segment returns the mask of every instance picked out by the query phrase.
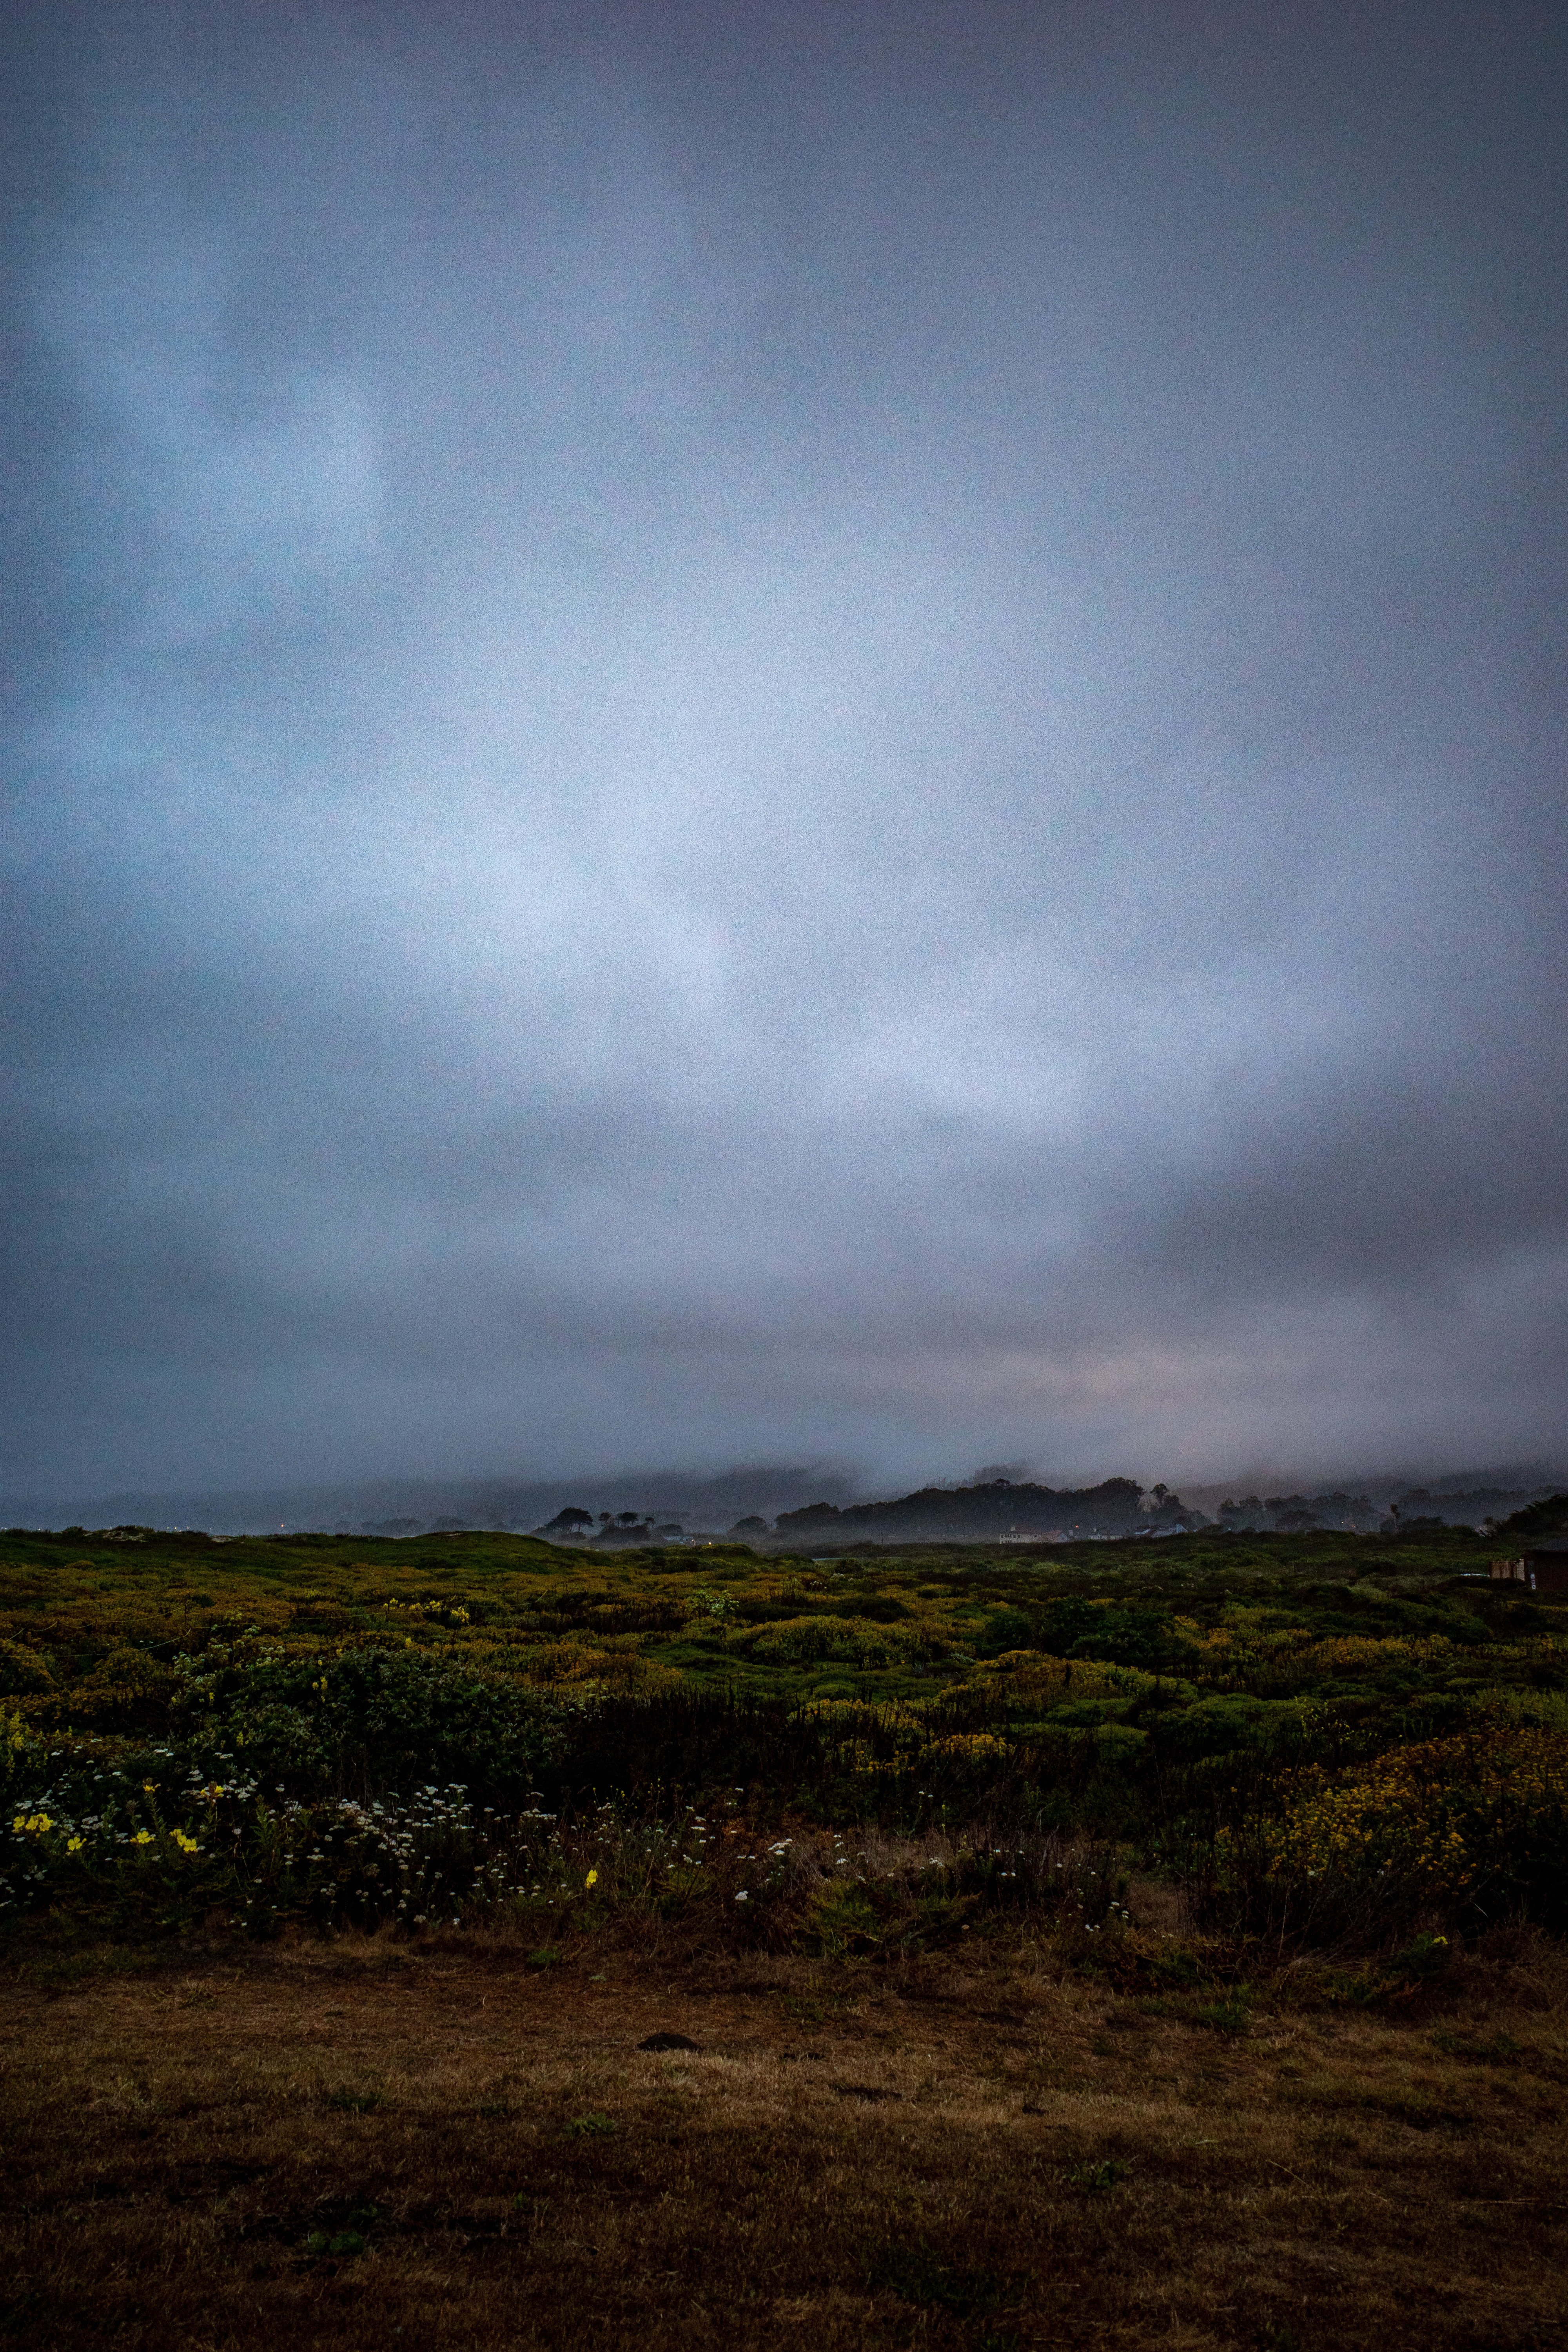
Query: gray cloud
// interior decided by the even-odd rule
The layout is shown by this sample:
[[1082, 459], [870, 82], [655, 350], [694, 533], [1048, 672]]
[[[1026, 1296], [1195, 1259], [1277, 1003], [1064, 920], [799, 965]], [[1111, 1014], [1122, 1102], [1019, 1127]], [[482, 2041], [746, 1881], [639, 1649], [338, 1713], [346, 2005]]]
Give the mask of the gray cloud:
[[0, 1477], [10, 1488], [563, 1473], [669, 1462], [852, 1458], [879, 1479], [1016, 1454], [1053, 1475], [1223, 1475], [1243, 1458], [1312, 1474], [1552, 1453], [1563, 1410], [1563, 593], [1561, 29], [1538, 12], [1301, 12], [1267, 27], [1250, 12], [725, 8], [212, 13], [105, 11], [85, 49], [15, 33], [16, 76], [36, 100], [10, 250], [19, 299], [10, 534], [27, 563], [10, 632], [8, 1351]]

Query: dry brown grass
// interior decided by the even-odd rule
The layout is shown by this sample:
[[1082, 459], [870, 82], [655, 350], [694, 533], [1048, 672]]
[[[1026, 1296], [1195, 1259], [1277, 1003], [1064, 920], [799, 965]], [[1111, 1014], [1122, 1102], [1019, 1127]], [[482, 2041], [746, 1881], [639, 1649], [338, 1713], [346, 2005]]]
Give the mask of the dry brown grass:
[[[1519, 2349], [1567, 2345], [1561, 2271], [1568, 2195], [1561, 2111], [1568, 2059], [1558, 2005], [1566, 1973], [1557, 1948], [1520, 1937], [1467, 1962], [1441, 1995], [1394, 2016], [1262, 2006], [1229, 2034], [1115, 1995], [1034, 1949], [989, 1947], [883, 1970], [598, 1944], [539, 1974], [515, 1948], [457, 1937], [411, 1948], [379, 1939], [210, 1949], [140, 1975], [99, 1971], [68, 1983], [15, 1955], [0, 2000], [5, 2109], [1, 2332], [36, 2347], [1089, 2347]], [[635, 2045], [660, 2029], [690, 2036], [697, 2053], [641, 2053]], [[310, 2250], [352, 2231], [363, 2252]]]

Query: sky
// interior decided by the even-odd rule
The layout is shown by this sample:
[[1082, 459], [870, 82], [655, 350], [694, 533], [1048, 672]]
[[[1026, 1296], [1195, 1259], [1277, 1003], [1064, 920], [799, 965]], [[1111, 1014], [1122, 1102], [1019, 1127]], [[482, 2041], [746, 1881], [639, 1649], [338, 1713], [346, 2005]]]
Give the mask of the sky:
[[5, 1179], [0, 1492], [836, 1462], [872, 1491], [1014, 1461], [1053, 1481], [1336, 1477], [1563, 1458], [1568, 1288], [1568, 22], [1554, 6], [868, 4], [13, 5], [0, 14], [13, 130], [4, 165], [3, 575]]

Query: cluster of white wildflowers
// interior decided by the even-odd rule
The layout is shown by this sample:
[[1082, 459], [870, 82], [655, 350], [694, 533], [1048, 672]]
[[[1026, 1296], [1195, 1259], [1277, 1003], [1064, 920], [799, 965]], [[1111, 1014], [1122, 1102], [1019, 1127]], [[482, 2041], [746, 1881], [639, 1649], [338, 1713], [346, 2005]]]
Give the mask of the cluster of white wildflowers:
[[789, 1836], [764, 1843], [734, 1818], [742, 1791], [716, 1799], [707, 1811], [682, 1810], [663, 1818], [627, 1818], [616, 1800], [605, 1800], [574, 1816], [561, 1816], [538, 1804], [515, 1814], [483, 1809], [474, 1822], [486, 1852], [474, 1873], [469, 1899], [478, 1906], [559, 1910], [590, 1896], [597, 1906], [664, 1905], [713, 1897], [743, 1905], [776, 1894], [807, 1865], [807, 1858]]
[[1062, 1918], [1067, 1927], [1091, 1935], [1123, 1932], [1132, 1925], [1131, 1911], [1110, 1874], [1089, 1866], [1085, 1861], [1070, 1858], [1058, 1865], [1061, 1877], [1059, 1902]]
[[323, 1919], [342, 1916], [390, 1917], [410, 1928], [457, 1925], [502, 1907], [560, 1909], [587, 1898], [615, 1901], [667, 1886], [683, 1867], [699, 1867], [707, 1829], [690, 1822], [625, 1824], [609, 1800], [578, 1819], [564, 1821], [538, 1798], [521, 1810], [473, 1805], [462, 1784], [426, 1784], [407, 1797], [305, 1803], [279, 1795], [263, 1865], [242, 1904], [247, 1916], [301, 1909]]
[[307, 1911], [325, 1924], [343, 1915], [369, 1919], [389, 1916], [413, 1927], [454, 1918], [473, 1896], [484, 1863], [480, 1832], [463, 1785], [430, 1783], [405, 1796], [360, 1801], [346, 1798], [311, 1801], [290, 1798], [282, 1786], [262, 1792], [247, 1882], [239, 1898], [242, 1916], [253, 1922], [281, 1911]]
[[795, 1842], [789, 1837], [753, 1851], [742, 1850], [738, 1858], [742, 1864], [752, 1866], [755, 1885], [743, 1885], [735, 1891], [736, 1902], [749, 1901], [753, 1891], [767, 1895], [781, 1891], [795, 1875]]
[[683, 1811], [669, 1820], [626, 1819], [615, 1800], [604, 1800], [584, 1813], [566, 1820], [537, 1807], [516, 1817], [509, 1848], [491, 1862], [487, 1887], [492, 1900], [514, 1899], [524, 1903], [562, 1904], [596, 1889], [596, 1901], [619, 1903], [701, 1893], [722, 1858], [730, 1858], [720, 1830], [705, 1814]]

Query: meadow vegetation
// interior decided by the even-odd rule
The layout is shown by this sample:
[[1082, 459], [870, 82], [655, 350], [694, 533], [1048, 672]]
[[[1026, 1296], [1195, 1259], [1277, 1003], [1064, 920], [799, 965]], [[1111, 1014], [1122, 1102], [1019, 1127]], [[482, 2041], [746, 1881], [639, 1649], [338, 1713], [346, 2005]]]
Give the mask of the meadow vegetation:
[[0, 1537], [0, 1871], [14, 2270], [0, 2327], [40, 2343], [519, 2344], [797, 2342], [805, 2321], [827, 2343], [1542, 2346], [1564, 2341], [1550, 2282], [1562, 2220], [1559, 2003], [1568, 1894], [1568, 1608], [1487, 1580], [1479, 1538], [1204, 1534], [1163, 1542], [878, 1549], [762, 1559], [739, 1545], [599, 1554], [505, 1535], [237, 1540], [129, 1529]]

